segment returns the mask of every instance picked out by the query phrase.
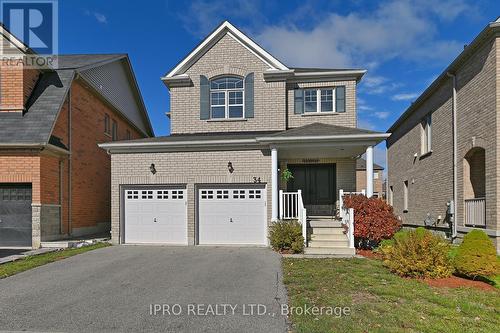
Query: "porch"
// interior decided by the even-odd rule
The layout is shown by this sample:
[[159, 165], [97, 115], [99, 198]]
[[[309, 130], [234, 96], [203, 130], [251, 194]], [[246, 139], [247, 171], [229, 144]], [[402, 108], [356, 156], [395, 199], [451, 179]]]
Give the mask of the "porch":
[[271, 149], [272, 173], [272, 220], [285, 219], [297, 219], [302, 225], [302, 232], [305, 240], [306, 254], [338, 255], [354, 255], [354, 212], [342, 206], [342, 193], [353, 193], [356, 189], [356, 159], [365, 154], [367, 165], [365, 194], [370, 198], [373, 194], [373, 147], [386, 138], [388, 134], [352, 128], [321, 124], [313, 124], [299, 128], [290, 130], [273, 136], [259, 139], [259, 141], [268, 143]]

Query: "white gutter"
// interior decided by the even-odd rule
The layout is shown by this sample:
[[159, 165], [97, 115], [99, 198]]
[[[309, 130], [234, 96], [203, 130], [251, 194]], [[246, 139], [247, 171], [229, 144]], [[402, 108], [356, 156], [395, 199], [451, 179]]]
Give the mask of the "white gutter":
[[98, 144], [99, 147], [105, 149], [120, 148], [124, 148], [128, 147], [132, 148], [145, 147], [173, 147], [196, 146], [202, 146], [225, 145], [255, 144], [258, 142], [254, 139], [241, 139], [239, 140], [203, 140], [187, 141], [165, 142], [160, 141], [152, 142], [126, 142], [106, 143]]
[[452, 94], [452, 113], [453, 135], [453, 222], [452, 239], [457, 238], [457, 209], [458, 189], [457, 180], [458, 182], [457, 162], [457, 158], [458, 154], [457, 149], [457, 108], [456, 75], [455, 75], [447, 71], [447, 76], [452, 78], [452, 83], [453, 87]]
[[308, 141], [329, 141], [352, 140], [377, 139], [385, 139], [389, 137], [392, 133], [378, 133], [376, 134], [367, 134], [345, 135], [336, 135], [314, 136], [305, 136], [283, 137], [260, 137], [256, 138], [257, 141], [262, 142], [285, 142]]

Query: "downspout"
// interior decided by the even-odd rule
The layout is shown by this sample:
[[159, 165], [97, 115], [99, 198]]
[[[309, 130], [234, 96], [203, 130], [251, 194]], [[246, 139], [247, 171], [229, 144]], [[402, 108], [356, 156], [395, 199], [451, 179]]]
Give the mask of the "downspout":
[[70, 153], [68, 157], [68, 236], [71, 236], [72, 232], [72, 100], [72, 88], [70, 87], [68, 94], [68, 148]]
[[457, 103], [456, 80], [456, 75], [449, 72], [447, 74], [448, 77], [452, 78], [452, 113], [453, 135], [453, 208], [453, 218], [452, 237], [453, 241], [457, 236], [457, 210], [458, 188], [457, 155], [458, 157], [457, 146]]
[[59, 234], [62, 235], [63, 231], [63, 188], [64, 184], [63, 183], [64, 163], [62, 160], [59, 160], [59, 211], [60, 209], [59, 216]]

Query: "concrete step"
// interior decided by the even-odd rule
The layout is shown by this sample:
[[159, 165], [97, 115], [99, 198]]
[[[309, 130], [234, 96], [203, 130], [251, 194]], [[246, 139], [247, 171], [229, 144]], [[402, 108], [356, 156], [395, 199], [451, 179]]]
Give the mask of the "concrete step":
[[72, 244], [77, 242], [69, 241], [49, 241], [47, 242], [41, 242], [40, 247], [43, 248], [68, 248], [73, 247]]
[[309, 255], [335, 255], [342, 256], [351, 257], [355, 255], [355, 249], [344, 247], [334, 247], [326, 248], [308, 247], [304, 249], [304, 254]]
[[332, 228], [325, 227], [321, 227], [319, 228], [309, 228], [309, 231], [311, 235], [318, 234], [329, 234], [344, 235], [344, 229], [342, 228], [338, 228], [330, 227]]
[[347, 241], [347, 236], [344, 234], [310, 234], [311, 241]]
[[348, 241], [349, 240], [345, 239], [343, 240], [337, 240], [331, 241], [333, 240], [321, 241], [315, 240], [309, 241], [308, 246], [312, 247], [325, 248], [347, 247], [348, 247]]
[[309, 226], [313, 228], [341, 228], [341, 222], [337, 220], [309, 220]]

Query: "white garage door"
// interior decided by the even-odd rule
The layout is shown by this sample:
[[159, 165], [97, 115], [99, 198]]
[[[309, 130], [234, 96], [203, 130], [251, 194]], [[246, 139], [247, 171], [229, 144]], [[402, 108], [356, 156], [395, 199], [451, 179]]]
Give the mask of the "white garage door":
[[220, 244], [228, 244], [267, 245], [266, 199], [264, 187], [232, 187], [230, 188], [204, 188], [198, 190], [198, 204], [199, 244], [209, 244], [213, 245]]
[[159, 189], [150, 188], [146, 189], [135, 189], [125, 190], [125, 207], [124, 211], [125, 219], [124, 225], [125, 243], [150, 243], [173, 244], [187, 244], [187, 213], [186, 200], [187, 194], [185, 189]]

